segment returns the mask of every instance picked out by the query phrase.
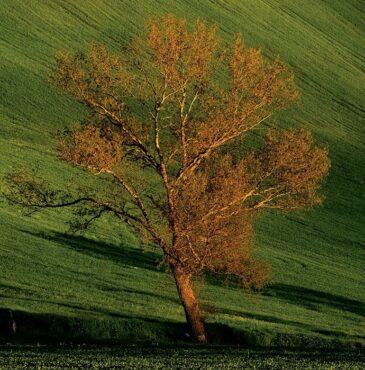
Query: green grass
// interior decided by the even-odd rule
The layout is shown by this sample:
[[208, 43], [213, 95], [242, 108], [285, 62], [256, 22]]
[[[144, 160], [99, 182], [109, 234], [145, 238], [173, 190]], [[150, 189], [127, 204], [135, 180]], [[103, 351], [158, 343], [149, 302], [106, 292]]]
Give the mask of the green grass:
[[352, 369], [362, 369], [365, 364], [364, 356], [357, 351], [335, 352], [301, 351], [274, 351], [244, 350], [233, 347], [176, 347], [172, 348], [164, 347], [129, 347], [125, 348], [111, 347], [82, 347], [69, 348], [33, 347], [18, 348], [6, 347], [0, 348], [0, 367], [6, 369], [16, 369], [33, 368], [42, 369], [65, 368], [72, 369], [89, 368], [158, 369], [173, 369], [177, 368], [190, 369], [299, 369]]
[[[304, 214], [268, 214], [256, 225], [258, 253], [273, 266], [273, 284], [260, 295], [249, 295], [214, 278], [208, 278], [204, 289], [197, 283], [204, 314], [214, 340], [227, 342], [230, 337], [243, 344], [310, 346], [344, 343], [364, 344], [365, 287], [364, 264], [364, 172], [364, 81], [364, 2], [335, 0], [295, 2], [287, 0], [147, 1], [134, 2], [105, 0], [41, 1], [2, 0], [0, 12], [0, 178], [13, 169], [34, 167], [54, 185], [71, 188], [94, 181], [89, 176], [58, 161], [54, 149], [54, 132], [80, 119], [85, 114], [77, 104], [53, 88], [48, 81], [55, 51], [61, 47], [78, 51], [94, 38], [116, 51], [121, 42], [142, 31], [142, 25], [148, 16], [172, 12], [191, 21], [199, 17], [217, 23], [221, 36], [228, 40], [236, 32], [242, 32], [248, 45], [260, 47], [269, 58], [278, 55], [294, 70], [302, 98], [300, 103], [275, 118], [280, 127], [304, 125], [312, 129], [318, 141], [328, 143], [332, 162], [330, 175], [324, 187], [326, 201], [323, 207]], [[52, 336], [58, 338], [131, 342], [138, 341], [166, 342], [184, 337], [184, 317], [171, 276], [155, 267], [160, 254], [149, 247], [142, 248], [136, 237], [120, 225], [104, 219], [82, 237], [65, 234], [68, 212], [46, 212], [27, 219], [0, 199], [0, 308], [14, 310], [22, 338]], [[1, 179], [0, 190], [5, 186]]]

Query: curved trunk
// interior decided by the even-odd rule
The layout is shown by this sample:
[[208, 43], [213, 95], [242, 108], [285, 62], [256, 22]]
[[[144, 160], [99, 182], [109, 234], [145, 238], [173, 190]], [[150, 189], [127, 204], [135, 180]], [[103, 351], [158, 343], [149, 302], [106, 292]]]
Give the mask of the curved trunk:
[[194, 294], [193, 290], [191, 286], [191, 276], [184, 274], [181, 268], [174, 266], [172, 269], [181, 302], [184, 308], [185, 313], [187, 322], [190, 327], [193, 338], [197, 341], [202, 343], [207, 342], [207, 336], [204, 324], [202, 320], [197, 300]]

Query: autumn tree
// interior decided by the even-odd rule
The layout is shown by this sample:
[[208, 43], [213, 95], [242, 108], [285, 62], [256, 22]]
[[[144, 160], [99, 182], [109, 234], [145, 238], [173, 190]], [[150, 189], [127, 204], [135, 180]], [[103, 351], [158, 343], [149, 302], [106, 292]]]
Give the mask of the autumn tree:
[[[9, 200], [28, 209], [31, 213], [47, 208], [74, 207], [74, 217], [70, 224], [75, 231], [85, 229], [107, 212], [162, 249], [164, 261], [173, 275], [192, 335], [198, 341], [207, 342], [207, 336], [192, 285], [193, 276], [214, 273], [238, 279], [244, 287], [260, 288], [268, 281], [269, 267], [254, 258], [252, 248], [253, 220], [266, 209], [293, 210], [311, 207], [322, 202], [317, 190], [329, 167], [327, 148], [314, 145], [311, 133], [306, 129], [268, 130], [265, 138], [250, 148], [244, 143], [249, 133], [265, 122], [267, 126], [272, 115], [294, 102], [299, 96], [293, 82], [293, 75], [279, 59], [267, 61], [259, 49], [246, 47], [240, 35], [235, 37], [229, 48], [217, 36], [216, 27], [199, 20], [190, 30], [185, 21], [170, 15], [149, 21], [146, 37], [135, 39], [116, 56], [97, 44], [92, 44], [88, 51], [72, 55], [65, 51], [58, 52], [54, 83], [86, 107], [89, 114], [84, 122], [62, 134], [58, 144], [59, 158], [103, 178], [108, 191], [81, 191], [76, 195], [65, 190], [52, 188], [46, 181], [25, 173], [9, 174]], [[229, 154], [233, 144], [242, 145], [242, 150]]]

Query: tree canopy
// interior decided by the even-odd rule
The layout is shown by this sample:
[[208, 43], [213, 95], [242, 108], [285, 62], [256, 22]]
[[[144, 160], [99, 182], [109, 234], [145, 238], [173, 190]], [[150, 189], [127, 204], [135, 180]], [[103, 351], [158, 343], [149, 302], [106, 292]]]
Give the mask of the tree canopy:
[[[57, 65], [53, 80], [56, 85], [87, 107], [89, 113], [84, 122], [63, 132], [58, 143], [58, 158], [108, 180], [111, 185], [107, 192], [80, 192], [77, 197], [66, 190], [57, 189], [32, 175], [17, 172], [9, 175], [9, 201], [26, 207], [31, 213], [41, 209], [75, 206], [74, 217], [71, 223], [73, 230], [84, 230], [105, 213], [110, 213], [162, 249], [165, 262], [174, 276], [187, 319], [195, 339], [206, 342], [207, 336], [191, 283], [191, 278], [209, 272], [238, 278], [245, 287], [262, 288], [269, 280], [269, 267], [255, 258], [253, 251], [253, 221], [265, 209], [291, 210], [308, 208], [322, 203], [319, 187], [329, 168], [327, 147], [315, 145], [310, 131], [305, 129], [278, 130], [270, 128], [261, 142], [249, 148], [243, 145], [250, 132], [269, 123], [272, 115], [296, 101], [298, 96], [291, 71], [278, 59], [270, 61], [263, 57], [260, 49], [247, 47], [239, 34], [228, 47], [217, 35], [216, 27], [199, 20], [190, 29], [184, 20], [169, 14], [161, 18], [151, 19], [147, 25], [147, 35], [133, 40], [116, 55], [94, 42], [87, 51], [72, 55], [67, 51], [60, 51], [56, 57]], [[243, 148], [232, 156], [230, 145], [236, 143]]]

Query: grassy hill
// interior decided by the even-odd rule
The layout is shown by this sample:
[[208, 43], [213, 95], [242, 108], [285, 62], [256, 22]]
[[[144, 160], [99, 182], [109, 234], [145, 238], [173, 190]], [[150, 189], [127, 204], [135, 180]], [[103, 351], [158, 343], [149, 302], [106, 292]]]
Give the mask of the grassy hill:
[[[191, 21], [200, 17], [218, 25], [220, 35], [228, 41], [235, 32], [241, 32], [249, 46], [260, 46], [268, 57], [280, 56], [294, 70], [302, 98], [299, 104], [275, 118], [280, 126], [305, 125], [314, 131], [316, 139], [329, 145], [332, 168], [324, 189], [326, 200], [324, 206], [307, 213], [266, 215], [257, 225], [258, 253], [273, 266], [273, 284], [260, 295], [247, 295], [237, 288], [210, 278], [203, 289], [197, 282], [205, 317], [212, 333], [219, 332], [220, 338], [267, 345], [315, 344], [325, 338], [365, 343], [364, 206], [365, 141], [364, 130], [365, 96], [364, 92], [365, 24], [364, 17], [365, 3], [359, 0], [308, 0], [304, 2], [285, 0], [178, 0], [158, 1], [74, 0], [70, 1], [52, 0], [37, 1], [3, 0], [0, 12], [0, 190], [4, 190], [4, 175], [15, 168], [35, 168], [53, 184], [62, 187], [73, 187], [93, 180], [86, 174], [57, 161], [54, 146], [54, 132], [82, 118], [84, 113], [81, 107], [55, 89], [48, 81], [56, 50], [66, 48], [75, 51], [82, 49], [92, 40], [98, 40], [114, 50], [131, 36], [141, 31], [148, 16], [172, 12]], [[25, 337], [48, 335], [97, 339], [168, 341], [183, 334], [184, 317], [172, 280], [167, 273], [155, 267], [160, 253], [149, 247], [142, 248], [136, 238], [121, 226], [104, 219], [83, 236], [65, 234], [68, 212], [46, 212], [27, 219], [0, 199], [0, 308], [13, 309], [19, 324], [19, 333]]]

